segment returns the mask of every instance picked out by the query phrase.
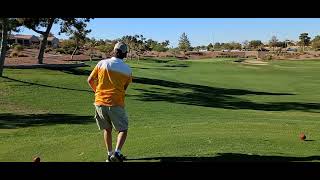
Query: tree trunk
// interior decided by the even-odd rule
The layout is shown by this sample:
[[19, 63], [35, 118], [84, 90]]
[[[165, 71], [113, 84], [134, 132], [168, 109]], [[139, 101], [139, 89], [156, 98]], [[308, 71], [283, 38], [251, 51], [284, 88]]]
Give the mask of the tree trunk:
[[7, 42], [8, 32], [7, 23], [5, 19], [2, 26], [2, 38], [1, 42], [0, 61], [0, 77], [2, 77], [3, 73], [4, 63], [7, 50]]
[[73, 60], [73, 57], [78, 47], [77, 45], [71, 56], [71, 60]]
[[47, 43], [47, 39], [49, 35], [51, 29], [53, 25], [55, 19], [54, 18], [50, 18], [48, 26], [46, 30], [42, 35], [43, 35], [43, 40], [41, 42], [40, 48], [38, 56], [38, 64], [43, 64], [43, 61], [44, 53]]
[[43, 35], [43, 39], [40, 44], [40, 48], [38, 56], [38, 64], [43, 64], [43, 62], [44, 52], [46, 47], [47, 41], [47, 37], [48, 37], [47, 35]]
[[92, 61], [93, 49], [90, 48], [89, 54], [90, 62]]

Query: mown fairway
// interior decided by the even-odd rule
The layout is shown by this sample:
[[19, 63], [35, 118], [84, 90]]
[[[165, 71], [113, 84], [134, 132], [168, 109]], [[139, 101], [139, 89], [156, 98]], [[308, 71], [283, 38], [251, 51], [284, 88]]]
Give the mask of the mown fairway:
[[[221, 59], [197, 61], [161, 60], [154, 60], [153, 59], [128, 62], [133, 69], [134, 81], [127, 91], [126, 106], [129, 116], [129, 134], [125, 145], [122, 151], [131, 161], [186, 160], [194, 160], [199, 157], [205, 160], [274, 160], [307, 161], [320, 160], [320, 80], [319, 76], [320, 68], [320, 61], [271, 61], [268, 65], [262, 66], [244, 65], [240, 63], [235, 63], [233, 59]], [[0, 78], [0, 161], [32, 161], [32, 156], [39, 155], [43, 161], [92, 161], [103, 162], [105, 158], [105, 148], [103, 143], [102, 134], [98, 129], [93, 118], [94, 110], [92, 105], [94, 96], [87, 84], [86, 80], [91, 70], [97, 62], [91, 62], [89, 67], [66, 70], [32, 69], [4, 69], [4, 78]], [[305, 132], [308, 141], [300, 141], [299, 136], [300, 132]]]

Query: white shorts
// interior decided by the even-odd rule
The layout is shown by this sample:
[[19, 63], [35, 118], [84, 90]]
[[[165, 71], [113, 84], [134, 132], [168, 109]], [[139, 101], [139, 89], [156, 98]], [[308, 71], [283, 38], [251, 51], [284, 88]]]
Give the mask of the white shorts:
[[128, 129], [128, 117], [126, 112], [124, 108], [120, 106], [107, 106], [95, 105], [95, 118], [99, 129], [101, 130], [105, 129], [109, 129], [113, 127], [118, 131], [124, 131]]

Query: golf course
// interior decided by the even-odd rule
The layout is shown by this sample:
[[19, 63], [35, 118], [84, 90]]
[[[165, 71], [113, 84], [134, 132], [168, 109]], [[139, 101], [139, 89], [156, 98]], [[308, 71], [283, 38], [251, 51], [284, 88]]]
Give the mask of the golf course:
[[[133, 80], [126, 93], [126, 109], [129, 119], [128, 138], [121, 152], [128, 158], [127, 162], [190, 161], [305, 161], [320, 161], [320, 77], [320, 60], [271, 60], [263, 65], [246, 64], [238, 62], [236, 58], [220, 58], [197, 60], [181, 60], [166, 58], [149, 58], [137, 60], [126, 60], [133, 72]], [[86, 80], [98, 61], [86, 61], [87, 67], [64, 69], [4, 69], [3, 77], [0, 77], [0, 162], [31, 162], [35, 156], [39, 156], [42, 162], [105, 162], [106, 154], [102, 131], [98, 130], [94, 116], [94, 95]], [[304, 141], [299, 138], [301, 132], [307, 136]], [[114, 143], [116, 138], [116, 132], [113, 132]]]

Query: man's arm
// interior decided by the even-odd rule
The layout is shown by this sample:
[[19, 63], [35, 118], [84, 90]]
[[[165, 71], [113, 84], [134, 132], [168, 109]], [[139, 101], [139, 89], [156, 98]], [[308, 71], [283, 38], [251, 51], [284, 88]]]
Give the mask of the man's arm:
[[96, 79], [90, 76], [89, 76], [87, 81], [89, 85], [92, 89], [95, 93], [96, 91], [96, 85], [95, 81]]
[[95, 93], [96, 91], [96, 86], [97, 86], [95, 81], [98, 79], [98, 68], [97, 65], [91, 73], [87, 80], [87, 81], [89, 85], [92, 89]]
[[124, 88], [126, 91], [129, 84], [125, 84]]
[[129, 79], [125, 85], [124, 86], [125, 91], [129, 85], [132, 81], [132, 73], [130, 77], [129, 78]]

